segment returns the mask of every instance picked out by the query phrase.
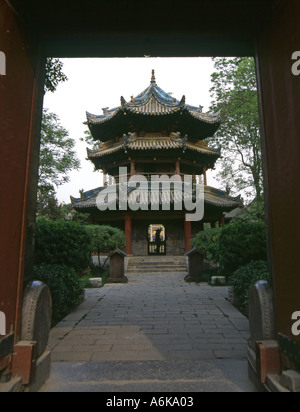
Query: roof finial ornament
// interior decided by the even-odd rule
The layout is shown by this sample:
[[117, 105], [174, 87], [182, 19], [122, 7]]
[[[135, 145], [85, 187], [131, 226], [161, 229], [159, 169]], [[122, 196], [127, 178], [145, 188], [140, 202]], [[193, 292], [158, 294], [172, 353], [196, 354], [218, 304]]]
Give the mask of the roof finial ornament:
[[126, 101], [124, 97], [122, 95], [121, 98], [121, 105], [123, 108], [126, 104]]
[[156, 70], [152, 70], [151, 84], [156, 84], [155, 71]]

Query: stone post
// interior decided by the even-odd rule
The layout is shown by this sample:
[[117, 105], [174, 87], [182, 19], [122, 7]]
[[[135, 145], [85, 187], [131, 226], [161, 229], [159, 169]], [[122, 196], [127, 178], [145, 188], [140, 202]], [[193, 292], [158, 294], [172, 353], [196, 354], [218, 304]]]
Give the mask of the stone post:
[[185, 221], [184, 225], [185, 241], [185, 249], [186, 253], [192, 249], [192, 245], [191, 241], [192, 237], [192, 228], [191, 221]]
[[132, 219], [130, 215], [126, 215], [125, 218], [125, 229], [126, 247], [126, 254], [128, 255], [132, 255]]

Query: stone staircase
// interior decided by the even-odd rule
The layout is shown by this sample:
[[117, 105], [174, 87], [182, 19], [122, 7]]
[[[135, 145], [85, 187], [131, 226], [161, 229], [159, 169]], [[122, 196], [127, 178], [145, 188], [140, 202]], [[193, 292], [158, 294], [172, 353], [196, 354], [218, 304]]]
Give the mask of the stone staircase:
[[168, 272], [169, 273], [187, 273], [187, 262], [185, 256], [148, 256], [144, 257], [129, 257], [127, 264], [126, 275], [135, 274], [141, 274], [145, 273], [149, 274], [162, 273]]

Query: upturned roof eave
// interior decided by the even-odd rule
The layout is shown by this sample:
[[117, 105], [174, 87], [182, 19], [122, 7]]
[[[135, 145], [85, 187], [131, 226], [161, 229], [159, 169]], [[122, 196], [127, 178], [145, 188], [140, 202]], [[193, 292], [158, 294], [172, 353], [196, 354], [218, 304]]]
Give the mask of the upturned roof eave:
[[[124, 130], [136, 126], [134, 123], [136, 121], [138, 126], [141, 126], [143, 121], [147, 119], [147, 128], [149, 125], [149, 119], [161, 119], [165, 128], [168, 123], [171, 129], [174, 125], [168, 122], [172, 122], [179, 125], [180, 131], [186, 134], [187, 123], [190, 123], [189, 132], [194, 135], [199, 134], [202, 139], [214, 134], [220, 126], [221, 120], [220, 113], [202, 113], [202, 106], [197, 107], [187, 104], [185, 96], [178, 100], [167, 93], [157, 85], [154, 71], [152, 71], [151, 83], [145, 90], [134, 98], [127, 102], [123, 96], [121, 98], [121, 105], [112, 109], [107, 108], [103, 109], [103, 115], [95, 115], [89, 112], [86, 113], [87, 120], [87, 124], [95, 141], [100, 140], [107, 141], [112, 135], [127, 132], [133, 130]], [[127, 120], [125, 115], [127, 115], [131, 118]]]
[[[230, 196], [225, 192], [215, 188], [208, 186], [204, 186], [204, 200], [205, 204], [219, 209], [225, 212], [229, 212], [234, 209], [241, 206], [242, 202], [240, 196], [234, 198]], [[111, 186], [98, 188], [83, 194], [84, 198], [75, 198], [71, 196], [71, 201], [73, 208], [80, 210], [91, 209], [98, 210], [96, 200], [98, 195], [101, 191], [105, 189], [110, 188], [113, 192], [117, 190], [118, 185], [113, 185]], [[135, 189], [130, 188], [131, 191]]]
[[[210, 125], [219, 125], [221, 122], [221, 118], [219, 114], [215, 115], [215, 116], [203, 113], [193, 111], [185, 107], [178, 106], [172, 107], [165, 107], [172, 110], [164, 112], [165, 111], [155, 112], [143, 111], [142, 108], [143, 106], [122, 106], [117, 108], [115, 112], [111, 114], [106, 116], [102, 115], [96, 115], [86, 112], [87, 120], [87, 124], [90, 125], [101, 127], [101, 125], [106, 124], [109, 122], [116, 120], [119, 114], [129, 113], [138, 116], [163, 116], [161, 117], [169, 116], [180, 113], [188, 115], [194, 119], [202, 123]], [[139, 107], [139, 111], [135, 108]]]
[[[108, 157], [118, 152], [125, 151], [126, 149], [126, 154], [132, 154], [136, 152], [156, 152], [154, 153], [163, 152], [177, 152], [183, 150], [180, 148], [163, 148], [165, 149], [157, 148], [127, 148], [123, 145], [122, 147], [117, 147], [108, 151], [104, 153], [97, 151], [94, 152], [88, 149], [88, 154], [87, 159], [91, 161], [98, 159]], [[212, 157], [218, 160], [221, 154], [215, 152], [209, 151], [204, 151], [191, 148], [187, 147], [185, 150], [196, 153], [203, 156]]]

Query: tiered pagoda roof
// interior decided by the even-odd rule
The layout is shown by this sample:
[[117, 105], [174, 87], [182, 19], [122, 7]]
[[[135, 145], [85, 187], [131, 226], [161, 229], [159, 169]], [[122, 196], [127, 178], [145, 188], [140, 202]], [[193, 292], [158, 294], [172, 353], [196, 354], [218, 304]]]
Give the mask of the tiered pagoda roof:
[[129, 138], [126, 137], [122, 139], [116, 144], [115, 141], [111, 141], [99, 144], [99, 148], [95, 150], [87, 149], [89, 159], [106, 156], [117, 152], [121, 150], [133, 151], [140, 150], [138, 151], [158, 150], [162, 149], [167, 150], [189, 150], [194, 151], [200, 154], [204, 154], [219, 158], [220, 154], [220, 149], [215, 149], [208, 147], [207, 143], [202, 141], [193, 143], [193, 142], [186, 141], [177, 134], [173, 134], [170, 136], [161, 136], [151, 134], [142, 136], [138, 136], [135, 134], [131, 134]]
[[[171, 165], [175, 166], [175, 162], [179, 161], [181, 174], [201, 174], [209, 168], [213, 168], [220, 155], [220, 149], [210, 148], [204, 139], [215, 134], [220, 124], [220, 113], [214, 114], [203, 113], [201, 106], [197, 107], [186, 104], [185, 96], [179, 101], [158, 87], [153, 70], [150, 86], [128, 102], [121, 96], [121, 106], [111, 109], [103, 109], [103, 115], [98, 116], [87, 113], [87, 123], [94, 140], [98, 142], [98, 148], [93, 150], [87, 149], [88, 159], [94, 163], [96, 169], [103, 169], [107, 173], [117, 176], [119, 165], [126, 165], [133, 161], [142, 168], [141, 174], [146, 173], [164, 175], [160, 167]], [[240, 197], [231, 197], [225, 192], [206, 185], [204, 189], [205, 208], [214, 216], [230, 211], [240, 205]], [[71, 198], [73, 206], [76, 210], [93, 213], [97, 208], [97, 195], [104, 190], [119, 193], [119, 182], [110, 187], [105, 186], [82, 194], [81, 198]], [[149, 189], [143, 193], [144, 198], [139, 202], [149, 204], [150, 182], [149, 180]], [[182, 199], [183, 193], [173, 192], [171, 196], [171, 204], [177, 203], [176, 195]], [[159, 197], [159, 204], [164, 205], [164, 194], [161, 190]], [[128, 185], [128, 196], [133, 189]]]
[[183, 157], [192, 161], [197, 160], [197, 163], [207, 165], [212, 168], [219, 157], [221, 153], [220, 149], [210, 148], [206, 142], [200, 140], [196, 141], [189, 141], [186, 137], [182, 137], [179, 133], [171, 133], [169, 137], [159, 133], [148, 133], [140, 136], [136, 133], [132, 133], [121, 138], [99, 143], [98, 148], [94, 150], [87, 149], [88, 159], [94, 163], [96, 169], [101, 169], [101, 165], [111, 161], [121, 160], [125, 156], [137, 156], [141, 159], [151, 156], [156, 156], [163, 151], [166, 156]]
[[[204, 197], [205, 207], [217, 208], [223, 212], [228, 212], [235, 208], [239, 207], [241, 204], [241, 200], [240, 196], [234, 197], [229, 196], [227, 192], [208, 186], [204, 186]], [[117, 194], [117, 205], [119, 201], [118, 194], [119, 196], [119, 185], [106, 186], [82, 193], [81, 198], [70, 197], [74, 208], [79, 211], [87, 211], [91, 212], [97, 210], [97, 197], [104, 189], [107, 195], [110, 191]], [[148, 190], [141, 194], [140, 205], [146, 204], [150, 205], [150, 198], [151, 188], [150, 181]], [[185, 192], [181, 193], [175, 190], [176, 191], [171, 191], [170, 202], [171, 205], [184, 198]], [[159, 201], [160, 207], [168, 201], [168, 196], [161, 188], [159, 192]], [[128, 186], [127, 190], [128, 197], [134, 189]], [[195, 199], [195, 190], [192, 193], [193, 202]], [[184, 192], [184, 183], [182, 189]], [[163, 197], [166, 196], [166, 199]]]
[[113, 139], [117, 136], [121, 137], [124, 133], [146, 131], [148, 132], [161, 132], [163, 129], [168, 136], [172, 132], [180, 132], [183, 136], [187, 134], [190, 139], [194, 139], [201, 140], [211, 136], [216, 132], [220, 124], [220, 113], [203, 113], [201, 106], [197, 107], [186, 104], [185, 96], [179, 101], [164, 91], [157, 85], [153, 70], [150, 86], [137, 96], [130, 99], [132, 100], [128, 102], [121, 96], [121, 106], [111, 109], [103, 109], [103, 115], [94, 115], [87, 112], [87, 124], [94, 139], [96, 140], [105, 141]]

